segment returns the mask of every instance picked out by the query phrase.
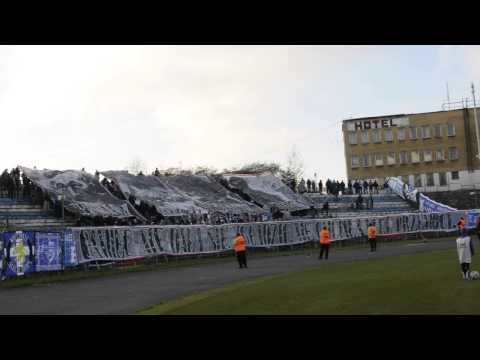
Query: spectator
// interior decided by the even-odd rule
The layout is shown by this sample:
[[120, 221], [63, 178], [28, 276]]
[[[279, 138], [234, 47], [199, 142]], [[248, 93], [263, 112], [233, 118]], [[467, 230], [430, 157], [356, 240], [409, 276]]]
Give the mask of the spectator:
[[378, 189], [379, 185], [376, 179], [375, 178], [373, 185], [374, 189], [376, 194], [380, 194], [379, 193]]
[[158, 168], [156, 168], [154, 174], [154, 176], [160, 176], [160, 172], [159, 172]]
[[364, 194], [367, 194], [368, 192], [368, 182], [365, 180], [364, 179], [363, 186], [363, 190]]
[[328, 216], [329, 209], [329, 205], [328, 201], [326, 201], [323, 206], [322, 208], [322, 212], [325, 211], [327, 216]]
[[348, 190], [348, 194], [352, 194], [353, 193], [352, 190], [352, 184], [351, 180], [348, 180], [348, 186], [347, 184]]
[[313, 181], [311, 182], [312, 192], [315, 193], [316, 193], [316, 186], [317, 186], [315, 181]]
[[370, 180], [369, 179], [368, 185], [369, 189], [369, 193], [372, 194], [373, 192], [373, 182]]
[[310, 193], [311, 191], [311, 183], [310, 179], [307, 179], [307, 183], [306, 181], [307, 187], [307, 192]]
[[363, 207], [363, 198], [361, 193], [359, 193], [357, 198], [356, 201], [356, 208], [358, 209], [362, 209]]
[[319, 182], [318, 190], [320, 194], [323, 192], [323, 184], [321, 180]]

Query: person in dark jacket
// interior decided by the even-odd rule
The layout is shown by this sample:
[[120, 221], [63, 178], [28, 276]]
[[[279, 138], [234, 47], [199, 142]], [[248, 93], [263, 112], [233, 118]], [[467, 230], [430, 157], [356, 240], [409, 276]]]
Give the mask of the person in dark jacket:
[[318, 186], [319, 192], [320, 193], [324, 192], [323, 191], [323, 184], [321, 180], [319, 182], [319, 188]]

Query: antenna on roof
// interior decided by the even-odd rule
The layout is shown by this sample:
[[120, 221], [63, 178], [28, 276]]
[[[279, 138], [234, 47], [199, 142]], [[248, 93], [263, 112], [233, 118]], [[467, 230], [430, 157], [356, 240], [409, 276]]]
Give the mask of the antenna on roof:
[[446, 86], [447, 100], [447, 102], [450, 102], [449, 90], [448, 83], [447, 81]]

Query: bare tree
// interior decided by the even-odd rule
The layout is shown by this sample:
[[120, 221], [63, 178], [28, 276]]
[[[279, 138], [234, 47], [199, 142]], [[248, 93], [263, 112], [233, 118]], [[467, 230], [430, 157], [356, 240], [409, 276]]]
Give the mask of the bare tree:
[[141, 172], [145, 174], [147, 169], [146, 168], [146, 164], [137, 156], [138, 157], [134, 157], [127, 165], [125, 169], [126, 170], [127, 170], [131, 173], [136, 175]]
[[295, 191], [296, 190], [296, 186], [300, 181], [303, 176], [304, 172], [304, 166], [302, 158], [297, 150], [295, 144], [292, 149], [288, 154], [287, 159], [286, 168], [281, 171], [280, 174], [284, 182]]

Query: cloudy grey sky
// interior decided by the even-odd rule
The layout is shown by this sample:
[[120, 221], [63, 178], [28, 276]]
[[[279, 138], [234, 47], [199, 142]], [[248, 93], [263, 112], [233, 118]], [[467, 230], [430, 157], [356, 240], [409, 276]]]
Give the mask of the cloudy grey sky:
[[451, 98], [468, 97], [472, 80], [480, 90], [480, 47], [436, 46], [0, 46], [0, 116], [2, 127], [0, 167], [22, 166], [56, 169], [78, 169], [85, 167], [87, 171], [123, 169], [135, 158], [141, 159], [150, 171], [157, 167], [206, 165], [220, 169], [255, 161], [273, 161], [284, 163], [293, 145], [302, 156], [307, 176], [345, 178], [345, 170], [341, 120], [354, 117], [401, 113], [438, 111], [446, 97], [445, 82], [449, 82]]

